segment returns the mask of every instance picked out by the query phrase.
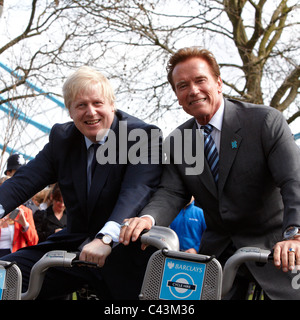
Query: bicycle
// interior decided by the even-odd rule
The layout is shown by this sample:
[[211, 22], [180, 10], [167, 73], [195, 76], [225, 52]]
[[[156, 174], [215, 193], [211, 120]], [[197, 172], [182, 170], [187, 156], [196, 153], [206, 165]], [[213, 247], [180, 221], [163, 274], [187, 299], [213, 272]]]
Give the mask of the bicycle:
[[140, 296], [140, 300], [219, 300], [227, 294], [232, 287], [237, 271], [242, 264], [249, 261], [253, 261], [259, 264], [265, 264], [273, 259], [271, 251], [262, 249], [255, 247], [243, 247], [236, 251], [226, 262], [223, 271], [219, 262], [215, 257], [206, 255], [186, 253], [179, 250], [179, 241], [177, 235], [172, 229], [163, 227], [155, 227], [153, 231], [144, 234], [141, 238], [142, 242], [147, 244], [156, 246], [159, 250], [150, 257], [145, 274]]
[[[158, 250], [152, 254], [149, 260], [145, 274], [139, 298], [143, 300], [218, 300], [230, 290], [239, 266], [246, 261], [254, 261], [258, 263], [266, 263], [272, 258], [270, 250], [264, 250], [252, 247], [245, 247], [238, 250], [226, 263], [223, 270], [218, 260], [212, 256], [187, 253], [179, 251], [179, 241], [176, 233], [171, 228], [155, 226], [149, 230], [143, 232], [140, 238], [142, 243], [156, 247]], [[42, 286], [45, 275], [47, 271], [50, 267], [72, 267], [75, 265], [82, 265], [96, 267], [96, 264], [78, 260], [79, 254], [60, 250], [55, 250], [47, 253], [34, 265], [31, 271], [29, 284], [26, 292], [21, 293], [22, 277], [21, 271], [16, 264], [0, 260], [0, 300], [34, 300], [38, 295]]]

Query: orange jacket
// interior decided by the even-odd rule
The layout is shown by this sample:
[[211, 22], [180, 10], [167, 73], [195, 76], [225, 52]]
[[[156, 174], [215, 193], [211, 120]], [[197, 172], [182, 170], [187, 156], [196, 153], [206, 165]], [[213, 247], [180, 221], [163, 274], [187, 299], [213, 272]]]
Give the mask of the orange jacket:
[[29, 224], [29, 226], [28, 230], [24, 232], [22, 227], [19, 223], [15, 222], [14, 236], [12, 246], [12, 252], [14, 252], [21, 248], [28, 246], [36, 245], [38, 242], [38, 235], [35, 226], [33, 218], [32, 210], [22, 205], [20, 206], [24, 211], [25, 218]]

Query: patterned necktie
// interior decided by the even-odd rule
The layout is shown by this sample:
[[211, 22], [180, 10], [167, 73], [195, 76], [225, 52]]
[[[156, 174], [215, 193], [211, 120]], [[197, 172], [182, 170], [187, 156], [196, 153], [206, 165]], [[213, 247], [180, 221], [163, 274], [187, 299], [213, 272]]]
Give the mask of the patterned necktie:
[[217, 149], [213, 139], [211, 135], [212, 129], [213, 131], [213, 126], [209, 124], [206, 125], [202, 126], [201, 125], [201, 129], [204, 129], [204, 152], [208, 163], [215, 181], [217, 184], [219, 173], [219, 157]]

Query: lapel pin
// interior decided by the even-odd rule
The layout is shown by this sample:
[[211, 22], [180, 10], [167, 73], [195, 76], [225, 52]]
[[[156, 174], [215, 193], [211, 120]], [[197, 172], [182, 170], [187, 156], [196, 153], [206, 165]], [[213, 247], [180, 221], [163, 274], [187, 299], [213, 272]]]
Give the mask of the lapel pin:
[[231, 142], [231, 145], [232, 149], [237, 149], [237, 141], [235, 140]]

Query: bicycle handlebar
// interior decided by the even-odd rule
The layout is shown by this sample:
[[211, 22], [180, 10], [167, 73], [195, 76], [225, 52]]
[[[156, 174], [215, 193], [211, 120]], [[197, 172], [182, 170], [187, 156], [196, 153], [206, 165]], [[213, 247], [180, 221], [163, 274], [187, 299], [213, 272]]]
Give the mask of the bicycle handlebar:
[[[31, 271], [28, 289], [26, 292], [21, 294], [21, 300], [34, 300], [38, 295], [42, 286], [46, 271], [51, 267], [71, 267], [76, 264], [79, 265], [83, 265], [96, 266], [96, 264], [78, 260], [78, 254], [60, 250], [55, 250], [47, 253], [34, 265]], [[271, 251], [257, 248], [255, 247], [243, 247], [236, 251], [236, 253], [228, 259], [224, 266], [223, 273], [222, 296], [224, 296], [231, 288], [238, 269], [241, 264], [248, 261], [252, 261], [260, 263], [267, 263], [270, 258]], [[179, 251], [179, 242], [177, 234], [171, 229], [166, 227], [154, 226], [150, 230], [146, 230], [141, 234], [140, 239], [143, 244], [151, 245], [159, 249], [166, 249], [174, 251]]]
[[140, 239], [143, 244], [151, 245], [157, 248], [158, 249], [167, 249], [175, 251], [179, 251], [179, 240], [177, 234], [172, 229], [165, 227], [158, 226], [154, 226], [149, 230], [144, 230], [141, 235]]
[[21, 300], [31, 300], [35, 299], [38, 295], [42, 286], [45, 275], [48, 268], [61, 266], [62, 267], [71, 267], [73, 261], [76, 257], [76, 253], [72, 253], [58, 250], [54, 250], [47, 253], [35, 264], [31, 270], [29, 283], [27, 291], [21, 295]]
[[[47, 253], [38, 261], [34, 265], [31, 270], [29, 283], [28, 288], [26, 292], [21, 294], [21, 300], [34, 300], [38, 295], [42, 286], [44, 279], [46, 271], [51, 267], [71, 267], [76, 264], [79, 265], [86, 265], [94, 267], [97, 266], [96, 264], [78, 260], [79, 254], [65, 251], [61, 250], [54, 250]], [[142, 234], [140, 238], [142, 243], [154, 246], [160, 249], [166, 248], [172, 250], [179, 251], [179, 241], [176, 233], [172, 230], [168, 228], [155, 226], [150, 230], [145, 230]]]
[[[271, 251], [254, 247], [242, 247], [235, 252], [235, 254], [230, 257], [225, 264], [223, 271], [222, 294], [222, 298], [230, 290], [233, 284], [237, 271], [241, 264], [251, 261], [264, 264], [268, 262], [271, 258]], [[167, 249], [175, 251], [179, 251], [179, 242], [177, 234], [170, 228], [155, 226], [149, 230], [145, 230], [141, 237], [141, 242], [150, 245], [154, 246], [159, 249]]]
[[228, 293], [231, 288], [233, 284], [237, 271], [241, 264], [251, 261], [265, 264], [270, 260], [271, 256], [271, 251], [262, 249], [255, 247], [242, 247], [235, 252], [226, 262], [223, 271], [222, 298]]

